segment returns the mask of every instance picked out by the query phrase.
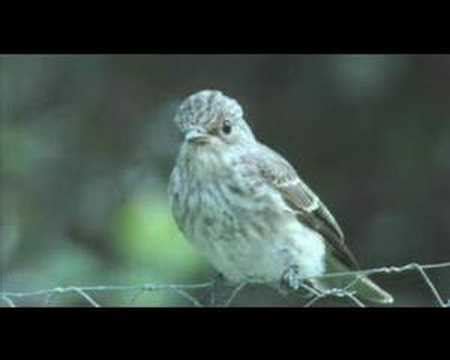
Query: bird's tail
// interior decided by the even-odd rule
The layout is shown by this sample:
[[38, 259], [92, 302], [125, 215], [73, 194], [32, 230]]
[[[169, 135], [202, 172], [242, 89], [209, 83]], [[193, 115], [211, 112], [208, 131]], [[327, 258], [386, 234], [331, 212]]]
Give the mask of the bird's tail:
[[[327, 290], [335, 288], [340, 289], [344, 289], [348, 291], [354, 291], [356, 297], [377, 303], [386, 304], [392, 303], [394, 300], [391, 295], [376, 284], [366, 276], [363, 276], [359, 278], [355, 275], [341, 276], [319, 279], [312, 280], [314, 286], [320, 290]], [[347, 267], [338, 260], [334, 258], [329, 258], [327, 262], [327, 273], [340, 272], [346, 272], [350, 271]]]

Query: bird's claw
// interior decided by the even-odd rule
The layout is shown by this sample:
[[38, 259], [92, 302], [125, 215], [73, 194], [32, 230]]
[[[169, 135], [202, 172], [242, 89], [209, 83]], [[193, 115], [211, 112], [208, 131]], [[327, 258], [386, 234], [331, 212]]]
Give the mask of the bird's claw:
[[298, 290], [301, 286], [302, 280], [299, 274], [299, 269], [297, 265], [291, 265], [283, 273], [281, 281], [282, 285], [286, 286], [291, 289], [296, 290]]
[[282, 293], [287, 294], [291, 290], [297, 291], [301, 289], [305, 291], [301, 295], [302, 297], [309, 298], [315, 295], [310, 291], [310, 286], [305, 283], [304, 278], [301, 277], [299, 267], [296, 265], [290, 265], [284, 272], [281, 279], [280, 289]]

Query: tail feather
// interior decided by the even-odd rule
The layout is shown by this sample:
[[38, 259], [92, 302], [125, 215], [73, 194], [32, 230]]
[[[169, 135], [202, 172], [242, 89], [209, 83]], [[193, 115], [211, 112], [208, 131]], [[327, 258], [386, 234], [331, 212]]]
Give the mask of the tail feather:
[[[350, 275], [348, 276], [340, 276], [313, 280], [313, 285], [320, 290], [328, 290], [333, 288], [344, 289], [344, 288], [349, 291], [354, 291], [356, 296], [362, 299], [365, 299], [377, 303], [386, 304], [393, 303], [394, 299], [391, 295], [376, 284], [366, 276], [358, 278], [354, 275]], [[346, 272], [350, 270], [347, 267], [334, 258], [332, 258], [327, 261], [327, 273], [340, 272]]]

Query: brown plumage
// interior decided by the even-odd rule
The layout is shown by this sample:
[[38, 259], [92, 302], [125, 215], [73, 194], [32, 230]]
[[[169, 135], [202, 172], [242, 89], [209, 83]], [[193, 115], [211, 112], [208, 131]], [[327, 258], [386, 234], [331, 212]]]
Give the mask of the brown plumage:
[[227, 279], [236, 282], [257, 282], [272, 283], [282, 281], [285, 271], [296, 268], [294, 276], [301, 280], [307, 277], [318, 290], [348, 287], [362, 297], [379, 303], [388, 303], [394, 301], [390, 295], [365, 276], [348, 275], [337, 277], [320, 278], [324, 273], [345, 272], [359, 268], [356, 259], [345, 243], [343, 232], [332, 214], [283, 157], [257, 140], [243, 117], [243, 110], [237, 102], [218, 91], [205, 90], [194, 94], [184, 101], [174, 119], [185, 138], [182, 145], [170, 180], [169, 191], [173, 213], [177, 224], [188, 240], [194, 244]]

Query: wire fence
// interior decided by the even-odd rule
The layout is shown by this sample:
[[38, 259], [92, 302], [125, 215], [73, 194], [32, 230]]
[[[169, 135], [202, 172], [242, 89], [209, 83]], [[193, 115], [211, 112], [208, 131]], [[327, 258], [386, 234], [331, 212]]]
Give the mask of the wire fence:
[[[58, 287], [27, 292], [0, 292], [0, 300], [4, 305], [11, 307], [17, 307], [20, 299], [33, 297], [37, 297], [41, 299], [40, 304], [49, 305], [51, 300], [56, 296], [69, 293], [75, 294], [82, 298], [89, 305], [95, 307], [100, 307], [102, 306], [96, 297], [99, 293], [118, 292], [130, 292], [134, 294], [131, 304], [139, 296], [145, 292], [166, 291], [170, 291], [180, 296], [189, 302], [192, 306], [199, 307], [217, 305], [226, 307], [230, 306], [242, 290], [246, 287], [246, 283], [239, 284], [224, 303], [220, 304], [211, 303], [207, 304], [202, 303], [194, 296], [189, 292], [193, 290], [204, 289], [214, 291], [215, 281], [204, 282], [206, 283], [192, 284], [150, 284], [123, 286], [110, 285], [90, 286], [78, 286]], [[448, 298], [444, 298], [439, 291], [428, 275], [428, 270], [437, 269], [450, 268], [450, 262], [445, 262], [441, 263], [429, 264], [421, 265], [416, 263], [412, 263], [402, 266], [390, 266], [366, 270], [325, 274], [319, 278], [327, 278], [354, 275], [356, 279], [344, 288], [340, 288], [330, 289], [326, 291], [320, 291], [307, 285], [304, 281], [302, 287], [308, 292], [310, 299], [302, 306], [307, 307], [311, 307], [323, 299], [332, 297], [337, 298], [348, 298], [354, 306], [361, 307], [368, 306], [358, 298], [356, 293], [351, 290], [352, 285], [363, 276], [370, 276], [376, 274], [387, 274], [400, 273], [410, 271], [416, 271], [424, 282], [435, 300], [436, 306], [441, 307], [450, 307], [450, 294], [448, 294]]]

